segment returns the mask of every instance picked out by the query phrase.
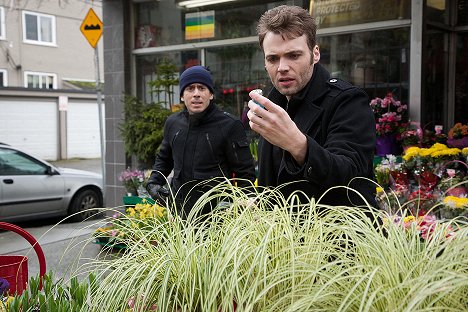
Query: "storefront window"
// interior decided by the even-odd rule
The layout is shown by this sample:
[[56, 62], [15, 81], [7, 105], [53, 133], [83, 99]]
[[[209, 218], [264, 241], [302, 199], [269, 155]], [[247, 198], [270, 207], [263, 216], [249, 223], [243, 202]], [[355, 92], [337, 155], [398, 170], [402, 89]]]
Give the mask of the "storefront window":
[[256, 36], [256, 25], [259, 18], [266, 10], [282, 4], [286, 4], [303, 6], [304, 1], [282, 1], [248, 0], [232, 1], [223, 3], [193, 7], [180, 6], [179, 3], [186, 3], [189, 1], [158, 1], [144, 2], [135, 4], [136, 14], [135, 48], [145, 48], [206, 41]]
[[468, 26], [468, 0], [459, 0], [457, 4], [457, 25], [460, 26]]
[[398, 19], [410, 19], [410, 14], [411, 0], [341, 0], [337, 1], [323, 0], [310, 0], [310, 12], [316, 19], [319, 28], [334, 27], [373, 22], [384, 21]]
[[321, 59], [320, 63], [326, 67], [330, 72], [332, 76], [341, 78], [365, 89], [370, 97], [384, 97], [387, 92], [391, 91], [402, 101], [407, 102], [408, 96], [408, 78], [409, 58], [410, 54], [409, 47], [409, 28], [400, 28], [400, 29], [373, 31], [331, 36], [319, 37], [318, 42], [321, 53]]
[[455, 89], [455, 122], [460, 122], [464, 124], [468, 124], [468, 33], [463, 33], [458, 36], [457, 44], [456, 59]]
[[427, 0], [426, 7], [426, 21], [429, 22], [433, 22], [442, 23], [447, 25], [449, 24], [449, 20], [447, 4], [445, 0]]
[[266, 90], [270, 83], [269, 79], [264, 69], [263, 54], [257, 44], [246, 44], [244, 45], [229, 46], [223, 47], [206, 49], [206, 63], [213, 72], [216, 87], [218, 88], [217, 102], [223, 109], [232, 113], [240, 117], [244, 107], [250, 99], [248, 93], [252, 90], [258, 88]]
[[444, 124], [447, 117], [447, 104], [448, 68], [448, 61], [446, 49], [448, 34], [434, 27], [428, 26], [428, 31], [425, 37], [425, 45], [423, 48], [422, 79], [423, 91], [421, 104], [422, 120], [422, 125], [431, 130], [435, 124]]
[[139, 56], [136, 61], [137, 79], [137, 95], [147, 103], [160, 103], [167, 108], [174, 108], [170, 106], [180, 104], [179, 85], [170, 86], [169, 92], [163, 91], [158, 92], [156, 87], [154, 85], [154, 81], [162, 81], [165, 79], [164, 74], [168, 67], [169, 70], [174, 69], [174, 77], [178, 78], [180, 74], [187, 68], [196, 65], [200, 65], [200, 51], [196, 50], [189, 50], [191, 51], [172, 52], [146, 56]]

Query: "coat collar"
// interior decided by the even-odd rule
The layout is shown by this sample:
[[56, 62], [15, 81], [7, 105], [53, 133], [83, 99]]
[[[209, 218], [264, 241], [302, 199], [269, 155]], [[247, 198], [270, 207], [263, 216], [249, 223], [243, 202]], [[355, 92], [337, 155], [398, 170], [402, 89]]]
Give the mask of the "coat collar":
[[185, 117], [186, 117], [191, 125], [195, 126], [206, 123], [210, 118], [217, 110], [217, 108], [213, 100], [211, 100], [210, 103], [207, 108], [203, 111], [199, 113], [194, 114], [190, 115], [186, 107], [184, 109], [183, 113]]

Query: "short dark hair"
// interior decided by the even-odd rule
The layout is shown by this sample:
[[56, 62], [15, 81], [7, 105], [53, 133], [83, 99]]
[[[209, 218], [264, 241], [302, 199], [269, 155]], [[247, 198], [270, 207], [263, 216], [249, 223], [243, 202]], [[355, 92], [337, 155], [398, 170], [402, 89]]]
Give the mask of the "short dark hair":
[[259, 43], [263, 52], [263, 42], [265, 37], [268, 32], [272, 32], [280, 35], [288, 39], [294, 39], [306, 34], [307, 36], [307, 43], [311, 52], [312, 53], [316, 43], [316, 34], [317, 26], [314, 17], [311, 16], [308, 11], [298, 6], [282, 5], [265, 12], [260, 18], [257, 27], [257, 32], [259, 39]]

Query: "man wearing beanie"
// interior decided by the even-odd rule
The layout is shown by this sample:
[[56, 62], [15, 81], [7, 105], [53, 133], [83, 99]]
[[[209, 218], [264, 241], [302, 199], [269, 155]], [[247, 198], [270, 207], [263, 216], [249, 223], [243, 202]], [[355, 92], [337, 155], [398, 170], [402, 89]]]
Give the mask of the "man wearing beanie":
[[[256, 178], [253, 158], [250, 152], [249, 145], [243, 125], [239, 119], [219, 109], [214, 102], [214, 86], [211, 74], [204, 66], [193, 66], [184, 71], [181, 75], [179, 81], [181, 101], [185, 103], [185, 109], [170, 116], [167, 120], [164, 127], [164, 135], [147, 187], [148, 192], [154, 200], [164, 201], [169, 193], [164, 186], [170, 173], [174, 172], [170, 185], [172, 193], [175, 197], [177, 207], [183, 218], [187, 217], [191, 209], [200, 196], [221, 180], [211, 180], [217, 178], [231, 178], [235, 176], [238, 182], [238, 186], [250, 186]], [[206, 205], [199, 213], [206, 214], [212, 209], [211, 205]]]

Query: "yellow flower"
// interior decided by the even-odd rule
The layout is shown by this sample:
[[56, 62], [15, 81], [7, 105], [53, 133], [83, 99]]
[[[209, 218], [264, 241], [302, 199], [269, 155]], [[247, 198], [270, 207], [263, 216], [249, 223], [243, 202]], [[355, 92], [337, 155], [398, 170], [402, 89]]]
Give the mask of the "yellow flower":
[[415, 157], [419, 155], [420, 148], [416, 147], [411, 147], [409, 148], [408, 148], [403, 157], [404, 160], [407, 161], [411, 160], [414, 156]]
[[157, 217], [162, 218], [164, 216], [165, 208], [156, 204], [155, 205], [156, 216], [159, 216]]
[[458, 155], [461, 151], [460, 149], [456, 148], [445, 148], [447, 149], [436, 150], [431, 153], [431, 156], [435, 158], [439, 157], [448, 156], [454, 156]]
[[425, 157], [429, 156], [434, 152], [437, 150], [430, 148], [428, 149], [424, 148], [420, 150], [420, 156]]
[[464, 147], [462, 150], [462, 154], [464, 155], [468, 155], [468, 147]]
[[404, 223], [410, 223], [415, 221], [417, 219], [413, 216], [407, 216], [403, 219]]
[[441, 150], [449, 148], [445, 145], [440, 143], [435, 143], [430, 149], [437, 150]]
[[376, 187], [376, 193], [383, 193], [384, 189], [381, 187]]
[[451, 208], [456, 209], [468, 208], [468, 198], [459, 197], [453, 196], [446, 196], [443, 201], [445, 205]]
[[134, 217], [136, 212], [134, 208], [129, 208], [128, 207], [127, 212], [131, 217]]

